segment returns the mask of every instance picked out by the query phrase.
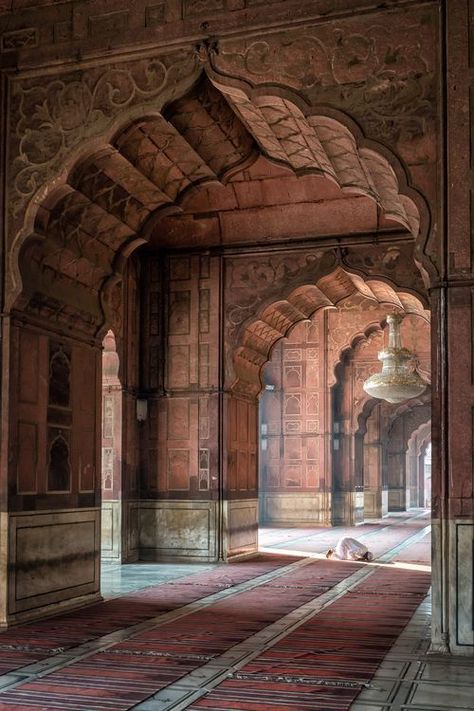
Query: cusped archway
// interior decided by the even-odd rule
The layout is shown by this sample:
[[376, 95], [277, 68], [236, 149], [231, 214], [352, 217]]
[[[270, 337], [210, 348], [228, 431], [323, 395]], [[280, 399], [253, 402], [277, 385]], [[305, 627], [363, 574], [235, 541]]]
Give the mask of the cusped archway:
[[[126, 125], [102, 146], [84, 157], [84, 151], [61, 185], [55, 181], [41, 190], [48, 193], [37, 210], [33, 230], [17, 242], [12, 258], [18, 258], [22, 281], [10, 299], [15, 308], [48, 315], [89, 333], [104, 333], [111, 290], [119, 279], [128, 256], [140, 245], [149, 242], [155, 246], [185, 247], [198, 244], [212, 247], [231, 242], [318, 236], [334, 229], [334, 214], [343, 214], [346, 202], [355, 230], [384, 232], [399, 229], [416, 239], [420, 231], [420, 214], [414, 202], [401, 188], [396, 174], [386, 157], [371, 148], [360, 146], [347, 127], [332, 117], [307, 115], [291, 99], [268, 95], [249, 98], [244, 91], [203, 75], [187, 94], [167, 106], [161, 114], [145, 117]], [[273, 209], [287, 197], [286, 203], [296, 202], [304, 220], [301, 228], [291, 215], [286, 224], [276, 213], [272, 220], [251, 218], [248, 194], [258, 189], [260, 206], [268, 205]], [[328, 214], [327, 208], [330, 201], [338, 201]], [[340, 233], [344, 225], [335, 223], [335, 232]], [[231, 223], [239, 215], [243, 221]]]
[[[241, 328], [233, 355], [234, 378], [230, 388], [236, 393], [249, 397], [257, 396], [261, 388], [261, 372], [270, 355], [273, 345], [280, 339], [286, 336], [297, 323], [309, 319], [320, 309], [334, 309], [343, 305], [347, 300], [358, 301], [368, 306], [376, 304], [391, 312], [396, 311], [417, 316], [429, 322], [429, 314], [419, 297], [402, 291], [398, 292], [390, 285], [380, 280], [364, 281], [360, 275], [352, 273], [339, 266], [329, 273], [317, 279], [316, 283], [299, 286], [288, 293], [285, 299], [280, 299], [262, 307], [256, 315], [248, 320]], [[364, 325], [365, 337], [374, 328], [380, 329], [380, 319], [378, 315], [371, 325], [369, 321]], [[339, 352], [350, 346], [350, 341], [346, 346], [340, 347]], [[353, 334], [351, 341], [355, 342], [358, 334]]]

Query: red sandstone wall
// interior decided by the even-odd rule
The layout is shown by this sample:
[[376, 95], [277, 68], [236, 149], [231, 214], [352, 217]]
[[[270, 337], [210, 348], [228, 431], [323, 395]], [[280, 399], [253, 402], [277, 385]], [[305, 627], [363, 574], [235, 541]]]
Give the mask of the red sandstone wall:
[[[263, 492], [279, 493], [341, 490], [350, 491], [364, 486], [368, 489], [382, 487], [382, 453], [378, 442], [386, 448], [389, 464], [383, 479], [384, 486], [405, 487], [405, 456], [412, 425], [404, 418], [400, 419], [401, 431], [387, 433], [390, 414], [396, 412], [397, 406], [384, 403], [385, 420], [379, 418], [380, 405], [376, 407], [367, 423], [366, 448], [357, 452], [358, 443], [354, 439], [355, 433], [366, 430], [360, 418], [367, 419], [364, 408], [371, 400], [361, 387], [367, 377], [382, 367], [377, 357], [384, 344], [384, 333], [379, 329], [386, 312], [382, 307], [348, 299], [339, 309], [317, 313], [309, 323], [297, 325], [288, 337], [277, 344], [265, 369], [263, 379], [266, 387], [260, 398], [260, 425], [262, 441], [260, 453], [260, 487]], [[402, 343], [417, 354], [424, 377], [430, 375], [430, 326], [425, 320], [407, 315], [402, 324]], [[335, 411], [333, 414], [329, 388], [337, 380]], [[331, 449], [332, 437], [339, 443], [336, 451]], [[363, 333], [376, 327], [368, 339]], [[333, 431], [333, 417], [337, 420], [338, 429]]]
[[[31, 328], [15, 326], [12, 330], [12, 340], [15, 356], [13, 363], [15, 387], [11, 394], [15, 397], [15, 406], [12, 410], [12, 459], [9, 479], [13, 507], [21, 509], [28, 506], [28, 498], [34, 495], [37, 509], [74, 507], [95, 505], [97, 487], [99, 480], [97, 437], [100, 431], [98, 416], [100, 372], [100, 352], [96, 348]], [[54, 363], [59, 357], [59, 364], [55, 375]]]
[[324, 340], [322, 336], [325, 315], [321, 312], [311, 322], [297, 325], [288, 338], [279, 342], [273, 350], [271, 359], [265, 369], [264, 384], [274, 389], [264, 389], [260, 399], [260, 421], [261, 443], [260, 458], [261, 486], [264, 491], [284, 492], [307, 491], [325, 491], [330, 484], [326, 464], [326, 443], [327, 437], [325, 403], [327, 397], [324, 386], [325, 363], [324, 358]]

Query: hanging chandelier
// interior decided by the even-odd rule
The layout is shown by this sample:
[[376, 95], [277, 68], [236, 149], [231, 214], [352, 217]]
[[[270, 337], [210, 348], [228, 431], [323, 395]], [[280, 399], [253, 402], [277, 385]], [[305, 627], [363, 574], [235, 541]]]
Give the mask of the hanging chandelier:
[[386, 317], [389, 329], [388, 347], [379, 352], [378, 358], [382, 363], [382, 371], [371, 376], [363, 383], [363, 390], [372, 397], [385, 400], [391, 403], [400, 403], [422, 394], [428, 385], [413, 367], [412, 362], [413, 354], [401, 345], [400, 324], [405, 316], [398, 314], [391, 314]]

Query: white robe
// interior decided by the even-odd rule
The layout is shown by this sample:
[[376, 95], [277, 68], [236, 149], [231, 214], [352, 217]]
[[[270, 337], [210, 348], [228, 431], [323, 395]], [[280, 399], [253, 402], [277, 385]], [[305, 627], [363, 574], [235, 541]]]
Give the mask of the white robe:
[[335, 557], [341, 560], [360, 560], [368, 551], [366, 546], [355, 539], [349, 537], [345, 537], [339, 540], [335, 548]]

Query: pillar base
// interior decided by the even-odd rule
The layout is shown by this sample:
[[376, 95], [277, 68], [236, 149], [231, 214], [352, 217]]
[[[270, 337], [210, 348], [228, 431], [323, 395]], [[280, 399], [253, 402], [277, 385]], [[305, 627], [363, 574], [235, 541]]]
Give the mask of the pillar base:
[[388, 512], [397, 512], [406, 511], [406, 489], [403, 487], [390, 487], [388, 490]]
[[431, 653], [448, 654], [473, 657], [474, 653], [474, 632], [472, 624], [474, 609], [473, 591], [474, 585], [474, 564], [472, 554], [474, 543], [474, 518], [465, 518], [450, 520], [432, 520], [432, 548], [435, 553], [433, 557], [432, 636]]
[[6, 619], [0, 620], [0, 628], [7, 628], [38, 619], [42, 619], [62, 614], [99, 602], [103, 601], [102, 595], [97, 592], [63, 601], [35, 608], [35, 609], [11, 615], [8, 615]]
[[216, 562], [218, 554], [218, 507], [216, 501], [196, 500], [153, 499], [140, 501], [138, 505], [139, 559], [146, 561], [181, 562]]
[[331, 525], [331, 494], [326, 492], [301, 492], [295, 493], [261, 492], [260, 496], [261, 524], [274, 526], [305, 527]]
[[353, 526], [364, 522], [364, 491], [350, 491], [348, 492], [333, 492], [332, 497], [332, 525], [337, 526]]
[[122, 500], [107, 500], [102, 502], [101, 511], [101, 560], [107, 562], [122, 563]]
[[0, 615], [0, 625], [7, 626], [25, 621], [55, 614], [100, 600], [100, 508], [91, 508], [2, 513], [2, 563], [4, 567], [4, 593]]
[[379, 519], [386, 515], [388, 511], [388, 494], [387, 490], [364, 488], [364, 520], [373, 519]]
[[224, 560], [228, 561], [251, 557], [258, 552], [258, 510], [259, 504], [258, 499], [236, 499], [234, 500], [228, 500], [223, 502], [223, 528], [224, 526], [223, 554]]

